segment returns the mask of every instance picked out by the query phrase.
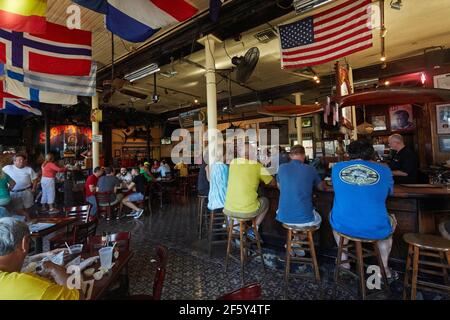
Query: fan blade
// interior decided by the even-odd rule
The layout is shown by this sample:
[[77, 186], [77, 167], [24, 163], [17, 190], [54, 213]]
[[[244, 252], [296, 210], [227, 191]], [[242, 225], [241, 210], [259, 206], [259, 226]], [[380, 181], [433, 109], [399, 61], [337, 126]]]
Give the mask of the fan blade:
[[259, 49], [257, 47], [253, 47], [248, 50], [244, 57], [243, 61], [238, 64], [237, 69], [236, 79], [239, 83], [243, 84], [244, 83], [249, 79], [253, 72], [257, 64], [259, 59], [260, 53]]

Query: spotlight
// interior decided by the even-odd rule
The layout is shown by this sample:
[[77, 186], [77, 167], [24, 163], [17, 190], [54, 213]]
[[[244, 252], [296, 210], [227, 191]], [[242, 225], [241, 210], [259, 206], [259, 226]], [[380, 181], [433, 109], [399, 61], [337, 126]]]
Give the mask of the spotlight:
[[158, 103], [160, 99], [159, 95], [155, 93], [154, 95], [153, 93], [152, 100], [154, 103]]
[[316, 81], [320, 78], [316, 75], [314, 75], [313, 78], [314, 81]]
[[391, 81], [385, 81], [384, 84], [385, 86], [389, 86], [390, 82]]
[[402, 1], [400, 0], [395, 0], [397, 1], [391, 0], [390, 4], [391, 8], [397, 10], [401, 10], [402, 5]]
[[318, 84], [320, 83], [320, 79], [318, 77], [318, 79], [314, 81]]
[[198, 104], [199, 102], [198, 98], [197, 100], [196, 98], [194, 101], [195, 104]]
[[380, 61], [385, 62], [386, 61], [386, 57], [387, 56], [383, 55], [380, 57]]
[[319, 105], [319, 102], [317, 98], [315, 101], [316, 106], [317, 105]]

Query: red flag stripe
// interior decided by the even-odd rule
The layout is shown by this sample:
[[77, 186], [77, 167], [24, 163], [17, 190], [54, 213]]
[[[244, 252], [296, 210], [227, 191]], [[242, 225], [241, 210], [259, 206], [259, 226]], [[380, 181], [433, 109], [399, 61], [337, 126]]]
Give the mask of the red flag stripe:
[[356, 23], [362, 21], [366, 22], [367, 23], [368, 16], [366, 11], [362, 11], [343, 20], [340, 20], [333, 24], [327, 26], [323, 28], [318, 28], [315, 24], [314, 31], [315, 29], [315, 34], [318, 35], [325, 33], [328, 31], [341, 27], [344, 24], [351, 22]]
[[[340, 30], [338, 30], [323, 37], [319, 37], [315, 38], [315, 42], [319, 44], [320, 43], [326, 40], [333, 38], [342, 34], [348, 31], [356, 29], [361, 30], [361, 26], [362, 26], [366, 27], [362, 30], [371, 30], [366, 26], [367, 22], [368, 21], [360, 21], [356, 23], [348, 26]], [[346, 34], [343, 38], [348, 37]]]
[[308, 66], [313, 66], [322, 64], [328, 62], [333, 61], [343, 56], [350, 55], [350, 54], [358, 52], [368, 48], [372, 47], [372, 43], [370, 43], [354, 49], [347, 51], [343, 53], [339, 53], [333, 56], [327, 57], [317, 61], [304, 63], [300, 61], [299, 62], [298, 64], [291, 64], [283, 66], [284, 69], [293, 69]]
[[46, 18], [38, 16], [25, 16], [2, 10], [0, 10], [0, 28], [12, 30], [20, 32], [28, 32], [32, 31], [36, 33], [42, 34], [46, 32]]
[[70, 30], [64, 26], [51, 23], [47, 22], [47, 30], [45, 34], [40, 34], [30, 33], [31, 36], [39, 38], [45, 40], [62, 43], [78, 45], [87, 46], [92, 47], [92, 33], [89, 31], [74, 29]]
[[162, 10], [166, 12], [180, 22], [188, 19], [197, 13], [198, 9], [194, 7], [185, 1], [183, 0], [173, 0], [169, 1], [165, 0], [148, 0]]
[[[38, 72], [57, 75], [62, 75], [66, 74], [67, 70], [71, 70], [72, 74], [83, 75], [89, 75], [91, 70], [91, 60], [69, 58], [71, 59], [53, 57], [53, 56], [44, 55], [32, 52], [29, 52], [29, 70], [33, 70], [33, 72]], [[51, 68], [47, 67], [51, 65]]]
[[[356, 8], [366, 6], [371, 3], [371, 0], [359, 0], [358, 2], [352, 1], [348, 1], [341, 4], [337, 6], [331, 8], [325, 11], [319, 13], [314, 16], [317, 20], [322, 22], [331, 18], [336, 19], [336, 15], [338, 11], [347, 7]], [[328, 15], [330, 15], [329, 17], [323, 18]]]

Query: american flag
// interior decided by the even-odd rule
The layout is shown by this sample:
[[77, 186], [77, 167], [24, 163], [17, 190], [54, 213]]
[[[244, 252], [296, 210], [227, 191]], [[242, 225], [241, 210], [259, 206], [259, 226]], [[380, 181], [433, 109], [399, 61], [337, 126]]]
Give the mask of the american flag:
[[351, 0], [320, 13], [293, 23], [279, 26], [279, 30], [281, 45], [281, 64], [283, 69], [294, 68], [317, 65], [332, 61], [353, 53], [363, 50], [372, 46], [371, 13], [371, 0]]

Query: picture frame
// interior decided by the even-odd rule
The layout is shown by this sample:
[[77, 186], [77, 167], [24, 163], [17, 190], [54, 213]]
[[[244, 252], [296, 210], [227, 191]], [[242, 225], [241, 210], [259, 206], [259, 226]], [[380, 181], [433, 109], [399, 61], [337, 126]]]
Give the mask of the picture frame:
[[446, 73], [446, 74], [437, 75], [433, 77], [433, 80], [434, 88], [446, 89], [450, 89], [450, 73]]
[[372, 123], [374, 127], [374, 131], [383, 131], [387, 130], [386, 116], [384, 115], [376, 115], [371, 117], [371, 123]]
[[114, 153], [114, 157], [119, 158], [121, 157], [121, 150], [119, 149], [115, 149]]
[[[301, 118], [302, 124], [302, 128], [311, 128], [313, 125], [312, 126], [313, 118], [314, 117], [303, 117]], [[294, 125], [296, 129], [297, 127], [297, 121], [294, 121]]]
[[439, 146], [440, 152], [450, 153], [450, 135], [440, 135], [438, 136]]
[[440, 134], [450, 134], [450, 104], [443, 104], [441, 105], [436, 105], [436, 121], [437, 133]]
[[412, 105], [406, 104], [408, 105], [398, 105], [389, 107], [390, 123], [391, 131], [395, 132], [399, 132], [412, 131], [416, 129], [415, 122], [414, 124], [414, 119]]

